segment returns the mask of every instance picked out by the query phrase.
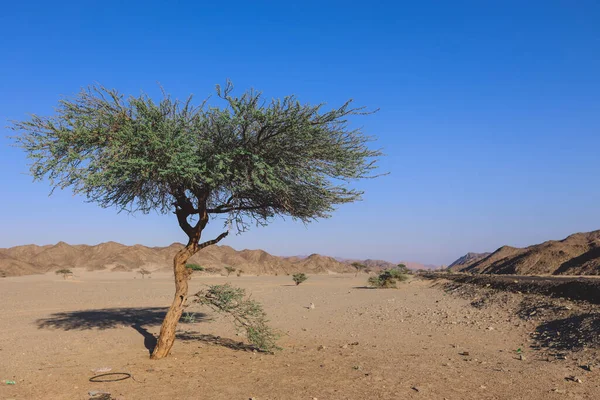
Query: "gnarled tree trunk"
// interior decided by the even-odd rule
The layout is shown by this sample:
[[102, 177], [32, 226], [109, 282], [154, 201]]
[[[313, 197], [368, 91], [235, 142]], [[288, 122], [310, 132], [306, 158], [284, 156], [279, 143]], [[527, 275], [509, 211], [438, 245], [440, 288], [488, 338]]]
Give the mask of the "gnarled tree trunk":
[[164, 319], [162, 324], [158, 341], [156, 346], [151, 356], [151, 359], [160, 359], [168, 355], [172, 347], [175, 340], [175, 336], [176, 328], [182, 314], [188, 294], [188, 277], [189, 273], [186, 268], [186, 261], [195, 253], [194, 249], [197, 248], [197, 244], [191, 243], [176, 254], [174, 258], [174, 270], [176, 291], [173, 301]]
[[152, 352], [151, 359], [160, 359], [166, 357], [169, 353], [175, 340], [176, 328], [184, 309], [188, 294], [188, 283], [190, 271], [186, 268], [186, 262], [195, 254], [203, 248], [217, 243], [229, 234], [226, 231], [214, 239], [198, 245], [199, 234], [195, 237], [191, 239], [187, 246], [179, 251], [174, 258], [174, 270], [176, 291], [173, 301], [163, 321], [156, 347]]
[[[209, 218], [206, 206], [206, 200], [208, 196], [208, 191], [196, 194], [198, 201], [198, 208], [195, 208], [184, 192], [176, 192], [174, 196], [177, 200], [174, 204], [176, 208], [175, 213], [181, 228], [188, 236], [189, 240], [187, 246], [176, 253], [174, 260], [174, 274], [176, 290], [174, 298], [162, 324], [157, 344], [151, 355], [151, 359], [160, 359], [166, 357], [169, 353], [175, 340], [176, 328], [184, 309], [188, 294], [188, 279], [191, 272], [186, 269], [186, 261], [203, 248], [217, 243], [228, 235], [228, 231], [221, 234], [215, 239], [199, 244], [202, 232], [208, 222]], [[188, 221], [188, 216], [199, 214], [199, 221], [192, 227]]]

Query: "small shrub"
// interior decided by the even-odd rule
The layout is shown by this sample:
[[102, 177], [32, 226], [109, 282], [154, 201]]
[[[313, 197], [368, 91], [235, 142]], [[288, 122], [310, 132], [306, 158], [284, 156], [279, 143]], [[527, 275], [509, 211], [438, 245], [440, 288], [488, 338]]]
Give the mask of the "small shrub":
[[141, 269], [137, 272], [142, 275], [142, 279], [143, 277], [144, 279], [145, 275], [150, 275], [151, 273], [151, 272], [143, 268], [139, 268]]
[[231, 266], [225, 266], [224, 269], [226, 270], [228, 278], [231, 273], [236, 271], [236, 268]]
[[196, 313], [190, 312], [185, 312], [183, 316], [182, 315], [182, 320], [186, 323], [196, 323]]
[[56, 271], [55, 270], [55, 274], [64, 276], [63, 277], [63, 279], [65, 279], [69, 276], [72, 276], [73, 274], [73, 272], [69, 269], [61, 269]]
[[370, 277], [368, 280], [369, 285], [373, 287], [380, 288], [396, 288], [398, 281], [402, 282], [408, 280], [408, 275], [404, 273], [399, 269], [393, 268], [381, 272], [379, 275]]
[[186, 264], [186, 268], [190, 269], [192, 271], [205, 271], [205, 268], [197, 264]]
[[241, 270], [238, 270], [236, 274], [238, 278], [239, 277], [244, 273], [244, 271], [240, 269]]
[[217, 312], [227, 314], [231, 316], [237, 329], [244, 331], [249, 342], [262, 351], [269, 352], [279, 349], [275, 342], [279, 336], [273, 329], [269, 327], [266, 315], [260, 303], [246, 296], [245, 289], [233, 287], [229, 284], [223, 285], [214, 285], [195, 294], [194, 302], [208, 307]]
[[309, 278], [303, 273], [297, 273], [293, 275], [293, 281], [298, 285], [307, 280]]

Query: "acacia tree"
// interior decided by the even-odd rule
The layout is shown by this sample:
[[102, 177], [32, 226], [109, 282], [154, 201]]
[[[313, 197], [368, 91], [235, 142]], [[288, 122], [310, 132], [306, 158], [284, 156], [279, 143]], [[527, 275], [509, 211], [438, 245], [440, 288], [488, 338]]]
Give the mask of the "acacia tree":
[[359, 262], [354, 262], [350, 264], [356, 269], [355, 277], [356, 276], [357, 276], [359, 272], [366, 269], [366, 265], [363, 264]]
[[188, 276], [191, 272], [185, 262], [201, 249], [219, 242], [228, 235], [229, 229], [209, 241], [201, 242], [202, 233], [212, 217], [224, 217], [226, 226], [234, 225], [238, 232], [244, 232], [252, 224], [265, 225], [276, 216], [287, 216], [305, 223], [330, 216], [336, 205], [360, 200], [362, 192], [348, 186], [354, 180], [371, 177], [380, 151], [367, 147], [373, 139], [358, 129], [349, 128], [348, 117], [367, 114], [364, 108], [353, 108], [350, 101], [330, 111], [323, 111], [323, 105], [302, 104], [293, 96], [265, 101], [259, 92], [250, 90], [237, 97], [232, 94], [233, 87], [229, 81], [224, 88], [217, 86], [217, 101], [224, 104], [220, 107], [203, 103], [197, 107], [193, 106], [191, 96], [184, 102], [173, 99], [165, 93], [158, 104], [146, 95], [126, 98], [117, 91], [98, 86], [88, 87], [73, 98], [61, 100], [53, 116], [45, 117], [33, 115], [27, 120], [13, 123], [12, 128], [20, 133], [14, 138], [33, 161], [30, 170], [35, 180], [48, 179], [53, 188], [68, 188], [103, 207], [112, 207], [129, 212], [174, 212], [179, 225], [188, 238], [187, 244], [174, 256], [175, 296], [162, 324], [158, 341], [150, 358], [157, 359], [167, 356], [175, 340], [175, 331], [188, 296]]
[[140, 268], [138, 272], [140, 275], [141, 273], [141, 275], [144, 280], [145, 275], [150, 275], [151, 273], [151, 272], [143, 268]]
[[403, 274], [411, 274], [412, 272], [405, 264], [401, 263], [395, 267], [395, 268]]
[[73, 274], [73, 272], [69, 269], [60, 269], [56, 271], [55, 270], [55, 274], [60, 275], [62, 275], [65, 281], [68, 276], [72, 276]]

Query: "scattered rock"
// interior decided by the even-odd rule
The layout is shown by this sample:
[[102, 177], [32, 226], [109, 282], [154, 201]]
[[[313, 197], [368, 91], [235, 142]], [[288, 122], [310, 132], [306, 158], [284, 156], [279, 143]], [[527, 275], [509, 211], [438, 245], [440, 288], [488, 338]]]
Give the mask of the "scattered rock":
[[414, 387], [411, 387], [411, 389], [417, 392], [420, 392], [420, 388], [416, 386], [412, 386]]
[[96, 390], [92, 390], [88, 392], [88, 395], [94, 400], [111, 400], [111, 394], [108, 392], [100, 391]]
[[569, 376], [565, 378], [566, 380], [578, 383], [582, 383], [582, 380], [579, 378], [575, 376]]
[[321, 345], [319, 346], [318, 346], [317, 350], [320, 350], [318, 351], [326, 349], [326, 346], [322, 345]]

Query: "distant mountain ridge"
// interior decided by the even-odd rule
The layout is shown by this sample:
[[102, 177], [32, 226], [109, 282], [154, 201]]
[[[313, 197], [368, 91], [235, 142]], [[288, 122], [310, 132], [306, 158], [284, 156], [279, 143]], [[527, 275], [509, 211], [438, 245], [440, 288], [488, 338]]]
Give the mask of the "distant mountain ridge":
[[[132, 271], [143, 268], [153, 271], [172, 271], [172, 258], [183, 245], [177, 242], [165, 247], [148, 247], [140, 245], [127, 246], [116, 242], [108, 242], [95, 245], [70, 245], [62, 241], [54, 245], [26, 245], [0, 249], [0, 277], [47, 273], [62, 268], [84, 268], [88, 270]], [[189, 263], [197, 263], [205, 267], [222, 268], [227, 265], [243, 270], [245, 274], [289, 274], [299, 272], [319, 274], [331, 273], [354, 272], [353, 268], [330, 257], [314, 254], [304, 258], [284, 257], [274, 256], [262, 250], [244, 250], [238, 251], [228, 246], [208, 246], [190, 259]]]
[[484, 253], [476, 253], [470, 252], [465, 255], [459, 258], [449, 265], [448, 268], [455, 269], [459, 269], [463, 266], [466, 266], [478, 261], [492, 254], [488, 252]]
[[455, 271], [488, 274], [550, 275], [600, 275], [600, 230], [590, 232], [573, 234], [562, 240], [553, 240], [523, 248], [504, 246], [492, 253], [482, 258], [475, 257], [464, 263], [456, 263], [462, 259], [456, 260], [451, 269]]

